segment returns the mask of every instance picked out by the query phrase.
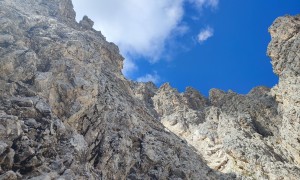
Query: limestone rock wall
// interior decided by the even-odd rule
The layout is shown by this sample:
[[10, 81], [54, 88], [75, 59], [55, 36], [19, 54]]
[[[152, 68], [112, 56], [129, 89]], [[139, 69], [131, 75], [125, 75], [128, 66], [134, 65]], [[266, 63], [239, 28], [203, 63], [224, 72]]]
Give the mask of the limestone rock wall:
[[92, 29], [94, 22], [86, 16], [77, 24], [76, 19], [71, 0], [0, 0], [0, 175], [0, 179], [178, 179], [300, 179], [299, 156], [300, 147], [299, 86], [299, 44], [300, 16], [286, 16], [277, 19], [270, 29], [272, 40], [267, 51], [272, 60], [274, 71], [280, 78], [278, 85], [271, 89], [258, 86], [245, 95], [211, 89], [208, 99], [194, 89], [189, 87], [181, 94], [167, 83], [158, 88], [152, 83], [139, 83], [126, 80], [122, 74], [123, 58], [119, 53], [118, 47], [112, 43], [107, 42], [101, 32]]
[[300, 68], [300, 15], [294, 17], [288, 16], [278, 18], [269, 29], [272, 39], [268, 48], [268, 54], [271, 58], [274, 71], [279, 77], [279, 83], [273, 88], [259, 87], [253, 88], [247, 95], [240, 95], [231, 91], [227, 92], [216, 89], [211, 90], [207, 99], [195, 90], [188, 88], [181, 94], [167, 83], [161, 86], [154, 94], [150, 100], [145, 101], [152, 104], [145, 107], [153, 106], [164, 126], [192, 145], [205, 160], [209, 166], [215, 170], [226, 173], [233, 172], [246, 179], [300, 179], [300, 166], [299, 162], [300, 154], [300, 114], [299, 78]]
[[154, 117], [154, 111], [149, 111], [138, 98], [134, 96], [135, 92], [131, 89], [132, 83], [126, 80], [121, 73], [123, 58], [120, 54], [117, 46], [106, 41], [101, 32], [92, 29], [93, 23], [87, 16], [80, 23], [76, 22], [71, 0], [0, 0], [0, 7], [0, 153], [0, 179], [148, 179], [208, 179], [235, 178], [233, 174], [225, 174], [212, 170], [192, 148], [174, 134], [167, 131], [163, 125]]
[[[251, 179], [272, 179], [277, 178], [298, 179], [300, 170], [297, 164], [290, 160], [291, 156], [286, 153], [287, 150], [281, 144], [282, 138], [280, 134], [280, 129], [282, 125], [282, 119], [277, 110], [278, 106], [273, 96], [271, 96], [270, 89], [263, 87], [258, 87], [254, 89], [246, 95], [239, 95], [233, 92], [225, 92], [215, 89], [211, 90], [209, 98], [205, 101], [203, 96], [194, 97], [192, 102], [187, 101], [185, 97], [189, 96], [190, 92], [179, 93], [168, 85], [163, 85], [157, 92], [153, 98], [155, 108], [160, 112], [161, 121], [168, 129], [187, 141], [191, 145], [197, 149], [199, 153], [206, 161], [210, 167], [216, 170], [227, 173], [232, 172], [237, 173], [239, 176]], [[190, 105], [195, 99], [201, 99], [202, 104], [196, 108]], [[168, 109], [173, 109], [173, 112]]]
[[279, 84], [272, 89], [273, 96], [275, 96], [279, 106], [278, 110], [279, 110], [282, 120], [282, 124], [280, 127], [280, 132], [282, 139], [283, 146], [287, 151], [287, 153], [290, 157], [290, 161], [294, 162], [300, 165], [300, 94], [300, 25], [300, 15], [296, 16], [287, 16], [278, 18], [269, 29], [272, 39], [268, 48], [268, 54], [272, 59], [272, 63], [274, 68], [274, 72], [279, 76]]

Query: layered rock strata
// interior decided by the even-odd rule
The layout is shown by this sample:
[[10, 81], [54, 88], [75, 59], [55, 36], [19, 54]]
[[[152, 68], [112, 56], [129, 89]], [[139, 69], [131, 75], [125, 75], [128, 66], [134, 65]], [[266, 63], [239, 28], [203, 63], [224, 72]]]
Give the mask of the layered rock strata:
[[256, 87], [246, 95], [212, 89], [208, 99], [192, 88], [188, 88], [181, 94], [167, 83], [158, 88], [152, 83], [139, 83], [126, 80], [122, 74], [123, 58], [119, 53], [118, 47], [106, 41], [102, 33], [93, 29], [93, 21], [85, 16], [78, 24], [75, 20], [75, 15], [71, 0], [0, 0], [0, 175], [0, 179], [186, 179], [300, 179], [300, 159], [299, 72], [300, 16], [289, 16], [278, 18], [270, 28], [272, 39], [267, 52], [272, 59], [274, 71], [280, 78], [278, 85], [271, 89], [264, 87]]
[[93, 23], [87, 16], [78, 24], [75, 20], [75, 13], [70, 0], [0, 0], [0, 7], [0, 130], [0, 179], [149, 179], [215, 179], [233, 177], [210, 169], [195, 150], [175, 135], [165, 130], [164, 126], [154, 117], [148, 111], [134, 95], [130, 87], [130, 82], [124, 78], [121, 72], [123, 64], [123, 58], [119, 53], [118, 47], [111, 43], [107, 42], [101, 32], [92, 29]]

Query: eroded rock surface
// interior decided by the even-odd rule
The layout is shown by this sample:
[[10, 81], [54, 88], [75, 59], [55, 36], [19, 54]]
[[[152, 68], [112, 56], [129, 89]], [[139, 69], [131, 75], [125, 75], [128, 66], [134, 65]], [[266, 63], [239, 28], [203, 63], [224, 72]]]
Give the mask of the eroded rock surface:
[[[276, 20], [269, 30], [272, 36], [272, 40], [268, 48], [268, 53], [272, 60], [274, 71], [279, 77], [279, 81], [278, 85], [271, 89], [264, 87], [259, 87], [253, 88], [247, 95], [240, 95], [231, 91], [227, 92], [216, 89], [211, 89], [208, 99], [192, 88], [187, 88], [185, 92], [180, 93], [167, 83], [152, 93], [152, 98], [147, 95], [139, 99], [146, 99], [145, 103], [152, 103], [145, 106], [148, 107], [153, 107], [157, 113], [160, 120], [171, 132], [173, 132], [193, 146], [206, 161], [209, 166], [215, 170], [226, 173], [233, 172], [245, 179], [300, 179], [300, 103], [300, 81], [299, 77], [300, 69], [300, 15], [294, 17], [290, 16], [281, 17]], [[142, 86], [140, 84], [137, 89]]]
[[268, 51], [274, 67], [274, 72], [280, 76], [279, 84], [272, 89], [258, 86], [246, 95], [212, 89], [208, 99], [191, 87], [181, 94], [167, 83], [158, 88], [152, 83], [137, 83], [126, 80], [122, 74], [123, 58], [119, 53], [118, 47], [106, 41], [102, 33], [92, 29], [94, 22], [85, 16], [78, 24], [75, 20], [75, 15], [71, 0], [0, 0], [0, 175], [0, 179], [220, 179], [300, 179], [299, 158], [300, 145], [299, 90], [299, 24], [299, 16], [293, 17], [288, 16], [277, 19], [270, 29], [272, 39]]
[[272, 38], [272, 40], [268, 48], [268, 54], [272, 59], [272, 63], [274, 68], [274, 72], [279, 76], [279, 84], [273, 88], [272, 92], [279, 104], [279, 110], [282, 120], [282, 126], [280, 126], [280, 132], [284, 148], [288, 150], [286, 153], [290, 156], [290, 160], [300, 165], [300, 15], [294, 17], [290, 16], [281, 17], [276, 20], [269, 30]]
[[75, 20], [75, 13], [70, 0], [0, 0], [0, 7], [0, 131], [0, 179], [139, 179], [211, 179], [234, 178], [236, 175], [220, 173], [208, 167], [199, 154], [185, 142], [174, 134], [169, 132], [165, 128], [156, 118], [154, 111], [150, 111], [144, 106], [142, 101], [135, 97], [130, 82], [125, 79], [121, 73], [123, 58], [119, 53], [118, 47], [111, 43], [107, 42], [101, 32], [92, 29], [93, 23], [87, 16], [78, 24]]

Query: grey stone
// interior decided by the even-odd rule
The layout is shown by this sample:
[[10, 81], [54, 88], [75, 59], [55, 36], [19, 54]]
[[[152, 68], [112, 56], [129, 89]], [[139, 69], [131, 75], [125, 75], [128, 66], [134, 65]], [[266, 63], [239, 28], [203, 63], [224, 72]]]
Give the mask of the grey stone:
[[0, 5], [0, 84], [0, 179], [159, 179], [300, 179], [299, 158], [299, 111], [299, 24], [299, 16], [289, 16], [278, 18], [270, 28], [272, 39], [268, 49], [275, 72], [280, 78], [278, 85], [271, 89], [264, 87], [256, 87], [244, 96], [231, 91], [226, 92], [216, 89], [211, 89], [208, 99], [192, 88], [188, 88], [181, 94], [167, 83], [158, 88], [152, 83], [139, 83], [126, 80], [122, 74], [123, 59], [117, 46], [106, 41], [101, 32], [92, 29], [93, 22], [85, 16], [79, 24], [75, 20], [75, 14], [71, 0], [45, 0], [35, 1], [13, 0], [1, 0]]
[[7, 171], [7, 172], [1, 175], [0, 174], [0, 179], [3, 180], [17, 180], [18, 178], [16, 173], [12, 171]]
[[38, 111], [44, 115], [46, 115], [51, 114], [51, 110], [50, 106], [46, 103], [42, 101], [39, 101], [35, 106], [35, 107]]
[[[143, 107], [152, 101], [152, 97], [157, 88], [152, 84], [135, 89], [133, 83], [125, 79], [121, 72], [124, 58], [120, 55], [118, 47], [112, 43], [107, 42], [101, 32], [92, 29], [93, 23], [87, 16], [79, 24], [75, 20], [75, 14], [71, 0], [62, 1], [58, 0], [25, 1], [20, 0], [5, 0], [0, 2], [0, 11], [2, 15], [0, 19], [0, 36], [6, 45], [0, 48], [0, 83], [5, 85], [0, 87], [0, 141], [6, 143], [2, 154], [5, 159], [5, 163], [1, 163], [1, 175], [12, 170], [17, 171], [22, 179], [125, 179], [132, 177], [139, 179], [166, 179], [170, 178], [207, 179], [233, 178], [233, 174], [225, 174], [212, 170], [194, 150], [174, 134], [166, 131], [164, 126], [157, 120], [158, 116], [153, 104], [148, 107]], [[134, 93], [140, 94], [141, 99], [135, 98]], [[8, 36], [1, 32], [10, 32]], [[144, 92], [149, 93], [143, 97]], [[147, 102], [143, 103], [144, 98]]]
[[81, 27], [88, 30], [92, 30], [93, 28], [94, 23], [91, 19], [86, 16], [83, 17], [83, 18], [79, 23]]

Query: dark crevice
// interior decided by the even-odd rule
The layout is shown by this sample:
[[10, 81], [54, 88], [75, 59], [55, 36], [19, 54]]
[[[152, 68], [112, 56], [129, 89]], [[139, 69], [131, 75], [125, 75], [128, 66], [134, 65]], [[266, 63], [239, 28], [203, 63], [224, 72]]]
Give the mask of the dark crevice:
[[273, 136], [273, 133], [265, 128], [261, 123], [254, 119], [252, 122], [254, 130], [259, 134], [263, 136], [264, 138], [269, 136]]
[[104, 136], [105, 132], [104, 132], [102, 133], [101, 134], [101, 138], [99, 142], [92, 150], [90, 159], [87, 161], [91, 161], [94, 160], [93, 165], [95, 167], [97, 166], [100, 161], [100, 160], [102, 156], [103, 152], [101, 147], [103, 146], [105, 137]]
[[5, 43], [0, 43], [0, 47], [4, 48], [8, 48], [11, 44], [7, 42], [3, 42]]
[[37, 68], [37, 71], [44, 72], [49, 72], [49, 71], [51, 67], [51, 63], [48, 59], [48, 61], [45, 61], [47, 62], [43, 64], [39, 64]]
[[32, 85], [34, 85], [34, 76], [30, 79], [28, 79], [22, 82], [25, 84]]

